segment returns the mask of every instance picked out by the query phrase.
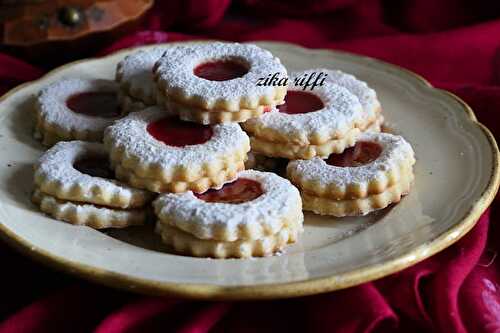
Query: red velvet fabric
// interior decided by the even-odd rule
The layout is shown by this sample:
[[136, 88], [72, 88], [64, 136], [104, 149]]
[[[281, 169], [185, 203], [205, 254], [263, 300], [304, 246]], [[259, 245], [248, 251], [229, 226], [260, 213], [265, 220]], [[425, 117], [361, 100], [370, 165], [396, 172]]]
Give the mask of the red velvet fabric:
[[[3, 264], [0, 309], [0, 332], [165, 332], [273, 332], [298, 330], [316, 332], [500, 332], [500, 266], [497, 256], [500, 245], [500, 231], [494, 223], [499, 216], [499, 203], [497, 199], [470, 233], [457, 243], [434, 257], [401, 272], [374, 282], [328, 294], [285, 300], [254, 302], [202, 302], [146, 297], [106, 288], [55, 272], [32, 262], [2, 245], [0, 255]], [[204, 1], [157, 1], [140, 31], [116, 41], [97, 54], [105, 54], [124, 47], [196, 38], [215, 38], [233, 40], [282, 40], [306, 46], [346, 50], [379, 58], [408, 68], [424, 76], [437, 86], [450, 90], [465, 99], [474, 109], [479, 119], [497, 135], [500, 131], [499, 115], [500, 103], [500, 2], [484, 0], [318, 0], [314, 1], [214, 0]], [[2, 92], [18, 84], [39, 77], [42, 71], [11, 56], [0, 54], [0, 88]]]

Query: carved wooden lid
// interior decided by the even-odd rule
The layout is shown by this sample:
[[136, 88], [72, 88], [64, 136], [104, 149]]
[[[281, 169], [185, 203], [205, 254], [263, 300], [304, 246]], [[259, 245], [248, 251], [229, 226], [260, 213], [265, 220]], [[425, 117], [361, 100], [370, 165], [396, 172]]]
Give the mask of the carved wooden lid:
[[68, 1], [62, 0], [0, 0], [0, 23], [2, 30], [2, 43], [11, 46], [27, 46], [44, 42], [72, 40], [92, 33], [108, 31], [125, 23], [136, 20], [153, 5], [153, 0], [72, 0]]

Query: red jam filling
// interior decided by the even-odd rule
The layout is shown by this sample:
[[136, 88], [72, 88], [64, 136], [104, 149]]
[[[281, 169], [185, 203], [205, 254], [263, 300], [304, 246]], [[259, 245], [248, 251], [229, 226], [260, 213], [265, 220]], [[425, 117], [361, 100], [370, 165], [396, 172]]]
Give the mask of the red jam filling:
[[166, 144], [172, 146], [181, 147], [191, 145], [195, 145], [204, 143], [212, 137], [213, 133], [211, 126], [207, 125], [203, 125], [191, 122], [186, 122], [174, 117], [166, 117], [148, 124], [147, 129], [150, 135]]
[[84, 92], [75, 94], [69, 97], [66, 102], [67, 107], [76, 113], [82, 114], [95, 117], [110, 118], [114, 118], [119, 116], [121, 112], [116, 93], [112, 92]]
[[195, 194], [196, 197], [207, 202], [214, 202], [236, 204], [247, 202], [255, 199], [264, 193], [263, 192], [260, 183], [250, 179], [240, 178], [235, 181], [227, 184], [225, 184], [220, 190], [212, 189], [200, 194]]
[[325, 107], [321, 99], [315, 95], [311, 93], [302, 91], [288, 91], [285, 97], [285, 103], [278, 106], [278, 110], [283, 113], [290, 114], [299, 114], [317, 111]]
[[78, 160], [73, 164], [74, 168], [82, 173], [95, 177], [99, 177], [109, 179], [114, 179], [114, 174], [111, 170], [109, 162], [106, 158], [97, 157], [93, 156], [88, 156], [90, 157], [85, 157]]
[[221, 60], [219, 61], [214, 61], [201, 64], [197, 66], [194, 70], [194, 74], [199, 77], [207, 80], [214, 81], [223, 81], [230, 80], [241, 77], [246, 74], [248, 70], [247, 66], [235, 61], [229, 60]]
[[342, 167], [355, 167], [364, 165], [369, 163], [377, 159], [380, 155], [382, 151], [382, 147], [378, 143], [364, 141], [356, 142], [356, 145], [347, 149], [341, 154], [334, 154], [330, 155], [326, 161], [326, 163], [333, 166]]

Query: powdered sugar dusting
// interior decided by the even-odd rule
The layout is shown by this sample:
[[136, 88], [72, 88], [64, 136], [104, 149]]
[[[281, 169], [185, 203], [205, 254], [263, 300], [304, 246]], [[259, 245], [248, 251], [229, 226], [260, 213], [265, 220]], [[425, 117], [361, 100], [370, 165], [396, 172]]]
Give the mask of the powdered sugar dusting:
[[298, 175], [306, 181], [317, 182], [324, 186], [334, 184], [341, 188], [351, 184], [364, 184], [374, 179], [384, 177], [387, 171], [393, 168], [398, 168], [400, 164], [410, 160], [414, 161], [414, 153], [412, 147], [403, 137], [386, 133], [363, 133], [359, 136], [358, 141], [365, 141], [378, 143], [382, 147], [382, 151], [379, 157], [375, 160], [367, 164], [355, 167], [339, 167], [327, 164], [325, 160], [318, 158], [314, 158], [310, 160], [301, 160], [291, 161], [288, 165], [287, 169]]
[[[225, 100], [238, 105], [241, 98], [258, 99], [262, 96], [266, 96], [270, 99], [274, 99], [275, 88], [270, 86], [257, 86], [258, 79], [272, 73], [279, 73], [280, 77], [286, 77], [287, 71], [278, 58], [274, 57], [271, 53], [254, 45], [247, 44], [215, 42], [216, 43], [169, 47], [165, 53], [158, 61], [154, 69], [159, 81], [164, 84], [167, 91], [174, 90], [181, 90], [188, 99], [194, 97], [202, 99], [212, 106], [219, 100]], [[247, 64], [250, 71], [241, 77], [225, 81], [211, 81], [196, 76], [193, 72], [194, 68], [203, 63], [216, 60], [236, 60]]]
[[148, 104], [154, 104], [156, 96], [156, 85], [154, 81], [152, 70], [154, 63], [160, 58], [167, 48], [168, 47], [157, 47], [152, 49], [137, 51], [127, 56], [118, 64], [117, 68], [116, 79], [123, 90], [133, 97], [144, 101]]
[[347, 89], [358, 98], [365, 112], [367, 117], [374, 117], [376, 112], [380, 107], [380, 103], [378, 99], [375, 91], [371, 88], [364, 82], [358, 79], [354, 76], [343, 72], [338, 70], [319, 69], [317, 70], [328, 74], [327, 79], [328, 80]]
[[[324, 108], [313, 112], [298, 114], [290, 114], [282, 113], [275, 109], [258, 118], [251, 119], [247, 121], [248, 127], [252, 128], [260, 128], [264, 131], [268, 129], [276, 131], [291, 138], [298, 137], [302, 141], [306, 141], [315, 134], [319, 134], [323, 137], [331, 136], [336, 133], [344, 133], [353, 128], [356, 123], [360, 123], [364, 121], [365, 117], [362, 106], [356, 96], [347, 89], [331, 81], [325, 81], [323, 85], [315, 88], [314, 90], [307, 92], [317, 96], [323, 101]], [[290, 82], [293, 82], [294, 78], [303, 76], [320, 70], [314, 69], [292, 73], [290, 75]], [[289, 85], [288, 90], [301, 90], [300, 86]]]
[[120, 117], [112, 118], [105, 118], [76, 113], [67, 107], [66, 103], [67, 99], [73, 95], [86, 92], [118, 92], [118, 86], [114, 81], [104, 80], [90, 80], [73, 78], [75, 79], [63, 79], [53, 83], [41, 90], [37, 98], [37, 110], [44, 121], [62, 128], [68, 132], [72, 130], [83, 131], [88, 130], [94, 132], [103, 130]]
[[39, 186], [44, 185], [40, 182], [47, 182], [52, 183], [57, 182], [60, 186], [57, 191], [70, 191], [72, 187], [76, 185], [83, 189], [82, 195], [82, 199], [89, 200], [96, 196], [94, 189], [98, 187], [109, 193], [118, 194], [130, 200], [133, 195], [142, 193], [146, 195], [145, 191], [133, 188], [121, 183], [116, 180], [96, 177], [82, 173], [74, 168], [74, 163], [80, 158], [91, 156], [107, 159], [108, 155], [103, 144], [93, 142], [71, 141], [69, 142], [59, 142], [40, 157], [35, 166], [35, 181]]
[[[239, 173], [237, 178], [245, 178], [254, 180], [260, 183], [263, 191], [262, 195], [253, 200], [238, 204], [211, 202], [206, 202], [198, 198], [190, 191], [178, 194], [164, 194], [159, 196], [153, 204], [156, 212], [160, 219], [167, 217], [169, 221], [178, 227], [188, 232], [193, 230], [192, 225], [197, 225], [196, 230], [201, 228], [201, 232], [196, 237], [210, 237], [210, 229], [215, 226], [224, 226], [230, 234], [236, 235], [238, 228], [242, 225], [256, 224], [256, 226], [264, 224], [277, 233], [283, 226], [283, 218], [298, 207], [298, 214], [302, 215], [301, 209], [301, 200], [298, 190], [287, 180], [272, 173], [253, 170], [247, 170]], [[302, 229], [303, 216], [300, 216], [300, 229]]]
[[243, 146], [249, 146], [249, 138], [241, 129], [238, 124], [212, 125], [213, 135], [206, 143], [181, 147], [169, 146], [150, 135], [147, 130], [147, 125], [152, 122], [174, 114], [170, 111], [164, 110], [158, 107], [150, 107], [142, 111], [133, 113], [117, 122], [106, 129], [104, 141], [115, 147], [123, 148], [127, 156], [136, 158], [145, 164], [156, 164], [165, 169], [181, 167], [190, 168], [200, 167], [205, 164], [218, 161], [232, 155], [235, 151], [239, 151]]

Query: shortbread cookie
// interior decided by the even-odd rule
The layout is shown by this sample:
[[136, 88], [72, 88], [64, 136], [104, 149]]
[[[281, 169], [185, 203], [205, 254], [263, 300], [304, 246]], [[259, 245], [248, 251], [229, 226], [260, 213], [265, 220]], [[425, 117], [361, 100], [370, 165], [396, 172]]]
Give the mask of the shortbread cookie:
[[46, 194], [37, 189], [33, 193], [32, 199], [35, 204], [39, 205], [40, 209], [47, 214], [59, 220], [78, 225], [85, 225], [96, 229], [111, 228], [121, 228], [134, 225], [142, 225], [148, 220], [148, 210], [144, 208], [134, 209], [120, 209], [77, 202], [61, 200]]
[[400, 180], [401, 175], [409, 172], [415, 162], [414, 153], [412, 147], [403, 137], [386, 133], [363, 133], [359, 137], [355, 146], [347, 150], [342, 154], [333, 154], [326, 159], [314, 158], [310, 160], [301, 160], [291, 161], [287, 168], [287, 177], [301, 190], [320, 196], [338, 199], [367, 197], [367, 195], [380, 193]]
[[373, 119], [374, 115], [380, 115], [381, 111], [381, 105], [374, 89], [370, 88], [367, 83], [358, 79], [354, 76], [338, 70], [318, 69], [317, 71], [321, 72], [327, 75], [326, 79], [334, 83], [347, 89], [358, 98], [363, 108], [366, 118]]
[[88, 141], [101, 141], [104, 129], [120, 117], [121, 112], [117, 96], [118, 87], [115, 82], [106, 80], [68, 79], [62, 79], [51, 84], [40, 91], [36, 99], [36, 124], [35, 135], [41, 139], [43, 144], [50, 146], [59, 141], [79, 140]]
[[199, 239], [228, 242], [233, 242], [239, 240], [256, 240], [275, 235], [284, 228], [289, 227], [302, 228], [303, 219], [301, 198], [298, 191], [289, 181], [274, 174], [252, 170], [247, 170], [239, 173], [236, 181], [226, 184], [220, 190], [210, 190], [201, 194], [195, 194], [190, 191], [178, 194], [162, 194], [155, 200], [153, 205], [160, 224], [175, 227]]
[[247, 239], [231, 241], [220, 241], [208, 239], [199, 239], [188, 233], [176, 228], [163, 224], [159, 224], [158, 232], [162, 238], [163, 242], [171, 247], [178, 252], [189, 255], [200, 257], [229, 258], [244, 258], [270, 256], [284, 249], [287, 244], [295, 243], [297, 240], [302, 228], [297, 226], [284, 227], [275, 234], [258, 239]]
[[326, 157], [333, 153], [342, 153], [345, 149], [354, 145], [360, 132], [359, 128], [354, 128], [346, 133], [343, 138], [330, 140], [318, 145], [299, 145], [290, 143], [274, 142], [267, 141], [255, 136], [251, 136], [250, 139], [252, 150], [267, 157], [278, 158], [286, 158], [291, 160], [298, 159], [310, 159], [314, 157]]
[[384, 119], [383, 115], [378, 115], [374, 121], [363, 128], [354, 128], [347, 132], [342, 139], [334, 139], [318, 145], [300, 145], [291, 143], [271, 142], [254, 136], [250, 137], [251, 145], [253, 151], [270, 158], [304, 159], [311, 159], [315, 157], [326, 158], [332, 153], [337, 154], [341, 153], [347, 148], [351, 147], [355, 144], [358, 137], [361, 132], [380, 132]]
[[43, 192], [58, 199], [101, 205], [118, 208], [134, 208], [146, 206], [153, 198], [151, 193], [128, 186], [115, 180], [113, 172], [109, 167], [108, 155], [103, 145], [99, 143], [78, 141], [60, 142], [43, 154], [35, 165], [34, 179], [37, 187]]
[[152, 69], [155, 63], [162, 55], [165, 51], [167, 47], [155, 47], [155, 48], [144, 50], [140, 50], [126, 56], [123, 60], [118, 63], [116, 71], [116, 80], [125, 96], [129, 97], [129, 101], [142, 102], [144, 106], [151, 106], [156, 104], [156, 85], [153, 78]]
[[[243, 123], [243, 127], [250, 136], [270, 142], [277, 142], [302, 146], [313, 145], [321, 145], [331, 141], [343, 139], [355, 129], [365, 128], [376, 119], [376, 113], [370, 114], [365, 112], [358, 98], [347, 89], [330, 81], [326, 81], [321, 85], [310, 91], [305, 91], [293, 84], [289, 85], [284, 104], [258, 118], [251, 119]], [[318, 70], [309, 70], [290, 74], [290, 82], [305, 75], [310, 75]]]
[[338, 200], [325, 197], [319, 197], [307, 192], [301, 192], [304, 210], [311, 211], [317, 214], [324, 215], [330, 215], [338, 217], [351, 216], [356, 216], [365, 215], [376, 210], [385, 208], [391, 204], [399, 202], [402, 197], [409, 193], [414, 177], [412, 173], [401, 175], [399, 181], [387, 188], [382, 192], [375, 194], [371, 194], [363, 198], [343, 199]]
[[[233, 179], [229, 171], [237, 169], [247, 159], [247, 153], [250, 149], [248, 137], [237, 124], [217, 125], [210, 126], [182, 121], [172, 115], [171, 111], [161, 109], [157, 107], [151, 107], [142, 111], [133, 113], [117, 122], [106, 130], [104, 141], [109, 151], [113, 167], [120, 170], [120, 178], [127, 179], [125, 173], [130, 175], [128, 179], [137, 178], [143, 178], [143, 186], [153, 191], [158, 191], [157, 186], [149, 186], [151, 181], [162, 182], [161, 187], [175, 189], [175, 182], [184, 182], [192, 185], [205, 178], [209, 179], [210, 186], [182, 189], [202, 192], [213, 186], [218, 187]], [[228, 177], [220, 177], [225, 171]]]
[[222, 186], [226, 182], [236, 178], [238, 172], [244, 170], [245, 166], [243, 161], [239, 161], [216, 174], [200, 178], [193, 181], [189, 181], [175, 180], [170, 182], [166, 182], [152, 178], [144, 178], [136, 175], [133, 170], [127, 169], [120, 165], [115, 165], [115, 171], [117, 179], [124, 181], [134, 187], [146, 189], [157, 193], [172, 192], [176, 193], [183, 192], [190, 190], [197, 193], [201, 193], [211, 188], [217, 188]]
[[[173, 107], [181, 109], [181, 117], [199, 122], [242, 121], [249, 116], [258, 116], [268, 107], [273, 107], [282, 103], [286, 92], [286, 70], [279, 60], [269, 52], [254, 45], [246, 44], [217, 42], [169, 47], [155, 65], [153, 69], [158, 88], [159, 95], [163, 96], [167, 107]], [[275, 73], [281, 80], [281, 85], [258, 85], [259, 79], [267, 77], [271, 73]], [[205, 113], [206, 112], [216, 112], [216, 117]], [[242, 113], [237, 115], [229, 115], [224, 112]], [[194, 115], [201, 112], [199, 116]]]
[[[336, 200], [339, 205], [341, 200], [347, 201], [361, 199], [374, 195], [382, 194], [392, 188], [391, 200], [395, 200], [396, 193], [401, 192], [400, 195], [406, 193], [413, 176], [412, 168], [415, 161], [413, 149], [402, 137], [385, 133], [363, 133], [359, 137], [355, 146], [337, 155], [333, 154], [326, 159], [314, 158], [310, 160], [303, 160], [291, 161], [287, 168], [287, 176], [300, 190], [303, 198], [319, 197], [329, 200]], [[366, 209], [357, 207], [352, 213], [360, 212], [367, 213]], [[380, 206], [382, 201], [378, 201], [377, 205]], [[356, 202], [351, 202], [354, 207]], [[387, 195], [379, 197], [387, 198]]]
[[159, 102], [158, 105], [165, 105], [170, 109], [176, 111], [180, 118], [187, 121], [191, 121], [203, 124], [213, 124], [237, 122], [240, 123], [252, 118], [258, 117], [265, 113], [272, 110], [272, 106], [259, 106], [255, 109], [242, 109], [237, 112], [213, 110], [214, 111], [208, 111], [198, 108], [184, 105], [173, 100], [167, 100], [163, 103]]
[[363, 132], [378, 133], [383, 131], [383, 127], [385, 119], [383, 115], [379, 113], [376, 118], [374, 122], [370, 124], [365, 128], [362, 130]]

